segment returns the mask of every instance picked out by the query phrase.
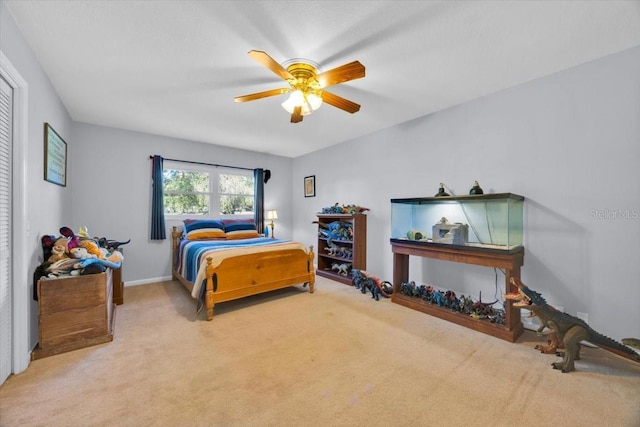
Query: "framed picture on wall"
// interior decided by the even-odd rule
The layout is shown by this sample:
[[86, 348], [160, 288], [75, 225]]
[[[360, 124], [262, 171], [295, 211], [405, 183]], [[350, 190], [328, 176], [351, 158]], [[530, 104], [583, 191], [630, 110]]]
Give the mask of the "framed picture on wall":
[[55, 131], [48, 123], [44, 123], [44, 179], [54, 184], [66, 187], [67, 155], [67, 144]]
[[311, 176], [308, 176], [304, 178], [304, 193], [305, 197], [315, 197], [315, 175]]

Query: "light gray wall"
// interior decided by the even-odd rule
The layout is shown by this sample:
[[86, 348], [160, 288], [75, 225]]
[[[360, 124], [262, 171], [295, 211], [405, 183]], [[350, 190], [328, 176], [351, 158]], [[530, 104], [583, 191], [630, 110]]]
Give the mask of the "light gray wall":
[[[549, 302], [563, 307], [572, 314], [587, 313], [591, 325], [600, 332], [615, 338], [640, 335], [640, 148], [640, 48], [635, 48], [519, 86], [346, 143], [295, 159], [293, 167], [294, 239], [306, 242], [315, 242], [315, 228], [311, 223], [319, 209], [337, 203], [356, 204], [370, 208], [368, 223], [367, 267], [369, 271], [385, 280], [392, 280], [392, 255], [390, 245], [390, 198], [433, 196], [442, 181], [459, 194], [466, 194], [476, 179], [487, 192], [511, 192], [525, 196], [525, 263], [522, 273], [523, 281], [546, 297]], [[482, 290], [483, 301], [491, 301], [504, 290], [503, 281], [496, 292], [494, 271], [490, 269], [411, 257], [409, 278], [476, 296]], [[317, 197], [304, 199], [302, 192], [303, 176], [315, 175]], [[627, 212], [631, 218], [620, 216], [618, 211]]]
[[[35, 269], [42, 261], [41, 237], [45, 234], [57, 234], [61, 225], [66, 223], [72, 210], [71, 201], [73, 184], [63, 187], [44, 181], [44, 122], [50, 123], [56, 131], [68, 143], [68, 148], [72, 151], [73, 143], [71, 138], [72, 122], [67, 112], [35, 56], [23, 38], [4, 2], [0, 2], [0, 49], [22, 77], [28, 83], [28, 146], [23, 149], [28, 160], [25, 175], [26, 186], [28, 190], [26, 197], [26, 230], [18, 230], [13, 238], [26, 239], [29, 257], [28, 265]], [[30, 326], [30, 341], [32, 348], [38, 341], [38, 316], [37, 303], [30, 298], [29, 310]], [[28, 287], [28, 295], [33, 295], [32, 270], [29, 274], [29, 283], [15, 283], [16, 291], [20, 287]], [[68, 180], [72, 180], [74, 176], [73, 166], [69, 163], [67, 171]]]
[[292, 201], [290, 192], [292, 159], [213, 145], [81, 123], [73, 123], [73, 154], [75, 175], [71, 219], [68, 225], [77, 231], [80, 226], [87, 226], [90, 236], [105, 237], [120, 241], [133, 240], [123, 247], [124, 251], [123, 279], [126, 285], [146, 283], [170, 277], [171, 225], [181, 225], [180, 221], [167, 221], [167, 241], [150, 241], [151, 163], [149, 156], [156, 154], [166, 158], [244, 167], [270, 169], [273, 175], [265, 186], [265, 208], [278, 210], [277, 237], [291, 238]]

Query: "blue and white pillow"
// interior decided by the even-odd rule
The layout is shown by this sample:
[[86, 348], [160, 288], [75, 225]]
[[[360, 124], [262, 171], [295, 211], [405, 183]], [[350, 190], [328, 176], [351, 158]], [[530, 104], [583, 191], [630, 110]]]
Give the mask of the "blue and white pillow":
[[186, 219], [183, 221], [185, 234], [187, 240], [201, 240], [224, 239], [226, 238], [225, 228], [222, 221], [214, 219]]
[[257, 231], [254, 219], [223, 219], [222, 222], [224, 226], [224, 230], [226, 235], [226, 238], [230, 240], [235, 239], [240, 239], [260, 237]]

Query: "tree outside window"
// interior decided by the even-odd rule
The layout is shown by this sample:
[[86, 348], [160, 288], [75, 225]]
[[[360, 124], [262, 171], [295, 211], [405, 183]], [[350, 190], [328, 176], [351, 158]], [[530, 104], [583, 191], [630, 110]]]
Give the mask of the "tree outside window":
[[223, 170], [215, 167], [197, 166], [193, 169], [179, 168], [166, 162], [163, 172], [164, 184], [164, 198], [165, 216], [184, 216], [207, 215], [232, 217], [237, 216], [254, 216], [254, 191], [252, 171], [238, 171]]
[[227, 174], [220, 174], [219, 179], [220, 215], [253, 215], [254, 209], [254, 198], [253, 177]]

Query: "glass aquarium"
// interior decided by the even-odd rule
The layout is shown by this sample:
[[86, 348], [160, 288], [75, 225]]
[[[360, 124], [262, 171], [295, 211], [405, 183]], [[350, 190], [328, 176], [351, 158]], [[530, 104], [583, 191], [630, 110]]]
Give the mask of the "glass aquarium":
[[524, 197], [510, 193], [397, 199], [391, 199], [391, 241], [411, 242], [420, 245], [449, 245], [464, 248], [474, 248], [510, 252], [522, 251], [523, 243]]

